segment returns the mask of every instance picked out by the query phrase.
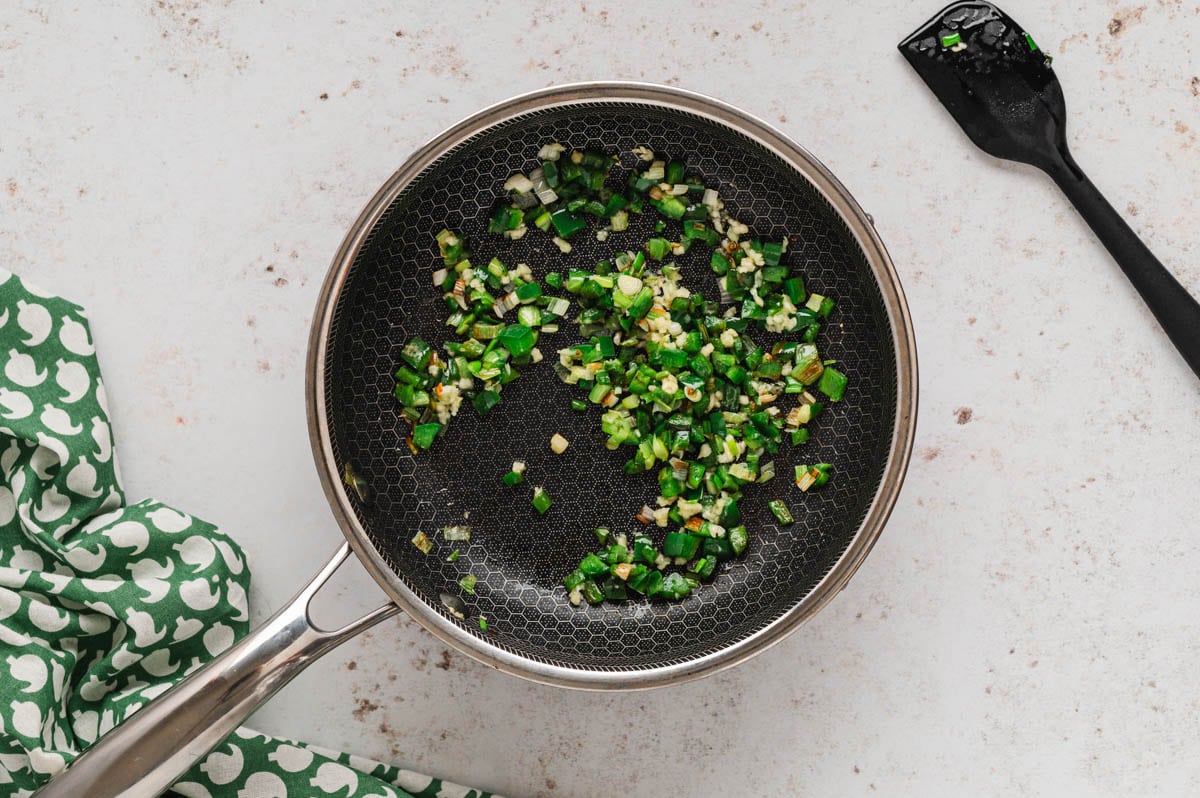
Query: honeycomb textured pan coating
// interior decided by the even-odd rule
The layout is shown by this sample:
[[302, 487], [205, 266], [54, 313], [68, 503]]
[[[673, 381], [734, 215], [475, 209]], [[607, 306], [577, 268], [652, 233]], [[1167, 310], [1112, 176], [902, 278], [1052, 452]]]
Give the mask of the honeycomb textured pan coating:
[[[377, 221], [356, 257], [334, 311], [325, 370], [325, 392], [333, 451], [339, 466], [349, 462], [368, 483], [372, 500], [354, 510], [387, 564], [431, 607], [478, 636], [477, 616], [487, 616], [487, 641], [522, 656], [560, 667], [595, 670], [634, 670], [696, 660], [761, 630], [807, 596], [853, 540], [879, 486], [890, 449], [897, 404], [897, 361], [884, 301], [861, 248], [831, 204], [803, 177], [759, 143], [719, 123], [681, 111], [620, 103], [595, 103], [537, 111], [486, 129], [438, 159], [407, 187]], [[817, 341], [825, 359], [835, 359], [852, 380], [844, 402], [833, 405], [813, 424], [810, 444], [780, 447], [774, 482], [747, 487], [741, 509], [752, 539], [746, 557], [723, 565], [716, 579], [679, 604], [637, 601], [579, 608], [570, 606], [560, 581], [596, 543], [592, 531], [598, 525], [631, 534], [644, 529], [633, 516], [658, 494], [654, 474], [624, 476], [621, 467], [631, 450], [605, 451], [597, 407], [580, 414], [568, 405], [580, 393], [559, 381], [551, 369], [557, 350], [578, 340], [572, 323], [538, 342], [547, 359], [504, 388], [501, 403], [484, 419], [467, 404], [431, 450], [413, 457], [404, 442], [408, 428], [391, 393], [402, 347], [414, 335], [438, 345], [448, 339], [445, 306], [430, 277], [440, 264], [433, 235], [445, 226], [465, 234], [479, 266], [495, 255], [507, 264], [528, 263], [539, 279], [552, 269], [587, 268], [620, 249], [636, 249], [650, 234], [657, 215], [651, 210], [602, 244], [589, 231], [577, 234], [567, 256], [537, 229], [515, 243], [485, 233], [486, 220], [510, 174], [535, 168], [538, 146], [551, 140], [621, 154], [620, 176], [639, 162], [629, 151], [640, 144], [679, 158], [720, 192], [729, 210], [764, 240], [792, 236], [785, 261], [811, 290], [835, 298], [839, 305]], [[677, 259], [687, 286], [715, 300], [718, 290], [703, 246]], [[794, 463], [832, 462], [836, 474], [826, 488], [803, 495], [790, 480]], [[470, 611], [466, 622], [451, 619], [438, 597], [443, 591], [461, 595]], [[447, 544], [439, 536], [443, 526], [464, 523], [473, 528], [470, 544]], [[766, 502], [784, 497], [795, 515], [796, 524], [778, 528]], [[510, 489], [499, 481], [515, 459], [527, 462], [526, 483]], [[530, 505], [532, 488], [541, 485], [555, 502], [542, 517]], [[419, 529], [438, 543], [427, 557], [409, 542]], [[474, 596], [462, 594], [455, 583], [468, 572], [479, 577]], [[557, 431], [571, 441], [565, 455], [553, 455], [548, 440]], [[778, 338], [756, 330], [751, 337], [766, 346]], [[445, 561], [452, 548], [462, 548], [456, 563]], [[658, 543], [666, 530], [649, 528]]]

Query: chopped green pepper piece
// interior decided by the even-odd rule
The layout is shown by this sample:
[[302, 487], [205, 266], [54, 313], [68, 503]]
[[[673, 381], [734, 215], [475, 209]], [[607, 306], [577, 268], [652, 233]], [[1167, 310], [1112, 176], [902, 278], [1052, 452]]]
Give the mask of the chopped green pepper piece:
[[700, 538], [689, 534], [678, 532], [666, 533], [663, 545], [663, 555], [670, 557], [683, 557], [689, 559], [694, 556], [700, 545]]
[[687, 208], [687, 206], [677, 197], [670, 195], [666, 195], [660, 200], [651, 200], [651, 205], [661, 213], [669, 218], [677, 220], [682, 218]]
[[627, 590], [624, 581], [615, 576], [609, 576], [603, 582], [601, 587], [605, 599], [613, 601], [622, 601], [628, 598]]
[[671, 600], [679, 600], [688, 596], [691, 591], [691, 587], [683, 576], [678, 573], [671, 573], [664, 578], [661, 587], [655, 594]]
[[610, 566], [620, 563], [632, 562], [632, 556], [624, 545], [615, 544], [610, 547], [607, 553], [607, 560]]
[[617, 573], [617, 576], [623, 578], [626, 582], [629, 588], [640, 593], [645, 593], [645, 585], [650, 573], [649, 569], [646, 565], [638, 564], [630, 566], [623, 573]]
[[416, 385], [420, 384], [425, 380], [422, 376], [417, 374], [405, 366], [399, 366], [394, 374], [394, 377], [398, 383], [410, 385]]
[[648, 257], [656, 261], [662, 260], [671, 250], [671, 243], [665, 239], [661, 238], [650, 238], [645, 245], [645, 251]]
[[423, 370], [427, 368], [432, 358], [432, 348], [419, 337], [411, 340], [404, 348], [401, 353], [401, 357], [413, 368], [419, 370]]
[[653, 293], [649, 287], [643, 287], [635, 296], [628, 310], [628, 315], [635, 320], [643, 318], [649, 311], [653, 304]]
[[533, 349], [535, 338], [533, 330], [522, 324], [512, 324], [506, 326], [499, 336], [499, 343], [514, 356], [522, 356], [530, 353]]
[[817, 388], [833, 402], [841, 401], [844, 396], [848, 381], [846, 375], [831, 367], [825, 367], [822, 373]]
[[522, 302], [531, 302], [542, 295], [541, 286], [535, 282], [527, 282], [517, 287], [515, 291], [517, 298]]
[[584, 582], [589, 577], [582, 570], [578, 568], [564, 578], [564, 585], [568, 591], [573, 590]]
[[601, 587], [594, 580], [590, 579], [583, 583], [582, 588], [582, 593], [585, 600], [590, 604], [598, 604], [603, 602], [605, 597]]
[[655, 563], [658, 553], [649, 537], [645, 536], [637, 536], [634, 541], [634, 561], [651, 565]]
[[422, 449], [429, 449], [442, 427], [441, 423], [435, 423], [417, 425], [413, 431], [413, 441], [415, 445]]
[[731, 497], [724, 506], [719, 517], [720, 525], [728, 528], [738, 524], [741, 519], [740, 509], [736, 499]]
[[713, 272], [719, 275], [725, 275], [729, 270], [731, 265], [728, 259], [718, 250], [714, 250], [711, 255], [710, 264]]
[[731, 547], [734, 554], [740, 556], [746, 550], [748, 543], [748, 535], [745, 526], [737, 526], [732, 528], [728, 532], [728, 539]]
[[685, 169], [684, 162], [677, 160], [672, 160], [666, 165], [665, 172], [665, 182], [673, 185], [682, 182]]
[[783, 500], [773, 500], [768, 503], [768, 507], [777, 520], [779, 524], [785, 526], [794, 523], [793, 517], [789, 509]]
[[698, 561], [694, 571], [697, 579], [704, 581], [711, 579], [715, 574], [719, 561], [713, 557], [705, 557]]
[[541, 486], [535, 487], [531, 502], [535, 510], [540, 514], [545, 514], [552, 504], [552, 500], [548, 494]]
[[473, 401], [473, 404], [476, 410], [480, 415], [484, 415], [494, 408], [501, 398], [498, 392], [488, 390], [484, 390], [477, 394]]
[[605, 561], [596, 555], [588, 553], [580, 563], [579, 568], [586, 576], [595, 576], [609, 572], [609, 566]]
[[586, 227], [587, 223], [585, 219], [564, 208], [555, 211], [551, 213], [551, 223], [560, 238], [566, 239], [580, 230]]
[[523, 214], [519, 208], [509, 206], [501, 205], [495, 211], [489, 221], [488, 228], [488, 232], [499, 233], [516, 229], [521, 223], [523, 219]]
[[704, 539], [703, 544], [703, 552], [706, 557], [710, 557], [720, 560], [725, 560], [734, 556], [734, 551], [731, 543], [727, 537], [709, 537]]

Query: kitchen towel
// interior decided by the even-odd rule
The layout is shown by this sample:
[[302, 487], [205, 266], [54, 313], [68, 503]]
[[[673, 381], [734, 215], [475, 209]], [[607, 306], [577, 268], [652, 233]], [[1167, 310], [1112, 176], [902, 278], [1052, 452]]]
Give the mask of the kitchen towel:
[[[77, 754], [179, 680], [231, 646], [249, 629], [249, 568], [237, 543], [213, 525], [150, 499], [128, 505], [122, 489], [102, 381], [83, 308], [37, 289], [0, 269], [0, 573], [0, 796], [26, 796], [67, 766]], [[241, 728], [192, 770], [167, 794], [194, 798], [384, 798], [488, 798], [488, 794], [390, 766]]]

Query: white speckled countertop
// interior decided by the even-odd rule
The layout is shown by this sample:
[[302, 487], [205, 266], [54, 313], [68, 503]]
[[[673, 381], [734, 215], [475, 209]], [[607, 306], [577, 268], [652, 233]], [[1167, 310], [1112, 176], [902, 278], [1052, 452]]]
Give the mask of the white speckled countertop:
[[[384, 178], [424, 139], [480, 107], [524, 90], [580, 79], [627, 78], [666, 82], [724, 98], [774, 123], [826, 162], [873, 215], [907, 289], [920, 346], [922, 395], [917, 449], [897, 511], [867, 563], [829, 608], [785, 642], [735, 670], [678, 688], [618, 696], [569, 692], [522, 682], [449, 653], [410, 621], [388, 622], [326, 657], [256, 715], [259, 727], [521, 796], [583, 796], [609, 792], [614, 777], [632, 795], [1182, 795], [1200, 792], [1200, 557], [1195, 452], [1200, 451], [1200, 386], [1090, 232], [1044, 177], [977, 152], [896, 53], [895, 43], [937, 9], [938, 2], [805, 2], [689, 3], [669, 15], [666, 4], [433, 4], [259, 4], [149, 0], [120, 8], [13, 0], [0, 14], [0, 251], [3, 265], [88, 305], [102, 358], [130, 496], [153, 495], [223, 525], [249, 549], [257, 617], [282, 604], [339, 541], [309, 455], [302, 392], [306, 335], [318, 285], [346, 227]], [[1005, 2], [1052, 54], [1070, 106], [1070, 142], [1079, 161], [1186, 286], [1199, 294], [1200, 12], [1192, 2]], [[360, 569], [338, 582], [337, 599], [348, 608], [370, 608], [381, 595]]]

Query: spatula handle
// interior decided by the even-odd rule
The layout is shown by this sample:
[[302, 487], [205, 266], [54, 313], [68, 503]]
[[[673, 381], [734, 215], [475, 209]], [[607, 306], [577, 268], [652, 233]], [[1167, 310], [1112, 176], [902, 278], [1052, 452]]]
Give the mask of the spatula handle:
[[1200, 377], [1200, 305], [1160, 262], [1082, 171], [1066, 151], [1061, 165], [1047, 170], [1125, 273], [1185, 360], [1195, 373]]

